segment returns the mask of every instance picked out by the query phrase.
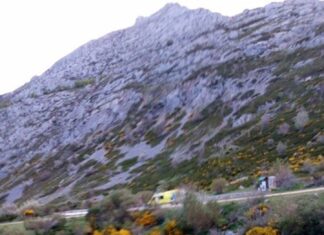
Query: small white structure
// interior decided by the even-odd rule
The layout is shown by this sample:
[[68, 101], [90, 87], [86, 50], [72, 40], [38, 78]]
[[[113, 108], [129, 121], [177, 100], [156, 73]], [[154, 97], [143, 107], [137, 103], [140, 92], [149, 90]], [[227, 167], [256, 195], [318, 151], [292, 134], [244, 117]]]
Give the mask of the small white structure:
[[267, 188], [266, 181], [261, 181], [259, 186], [258, 189], [259, 191], [263, 192], [267, 191]]
[[271, 190], [276, 188], [276, 177], [274, 176], [269, 176], [268, 179], [268, 188], [271, 192]]
[[264, 192], [269, 191], [276, 188], [276, 177], [274, 176], [261, 176], [260, 178], [259, 176], [257, 187], [258, 191]]

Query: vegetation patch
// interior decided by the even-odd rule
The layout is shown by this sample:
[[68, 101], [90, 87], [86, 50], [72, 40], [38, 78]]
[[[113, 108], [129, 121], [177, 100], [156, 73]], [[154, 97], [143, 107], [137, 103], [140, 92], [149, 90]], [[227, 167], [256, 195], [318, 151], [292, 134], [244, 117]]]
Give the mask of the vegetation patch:
[[75, 88], [80, 89], [78, 88], [83, 88], [89, 85], [94, 84], [95, 80], [94, 78], [87, 78], [89, 79], [84, 79], [75, 81], [74, 86]]
[[8, 107], [12, 104], [10, 100], [8, 99], [0, 99], [0, 109], [3, 109]]
[[128, 171], [128, 169], [137, 163], [138, 159], [138, 157], [134, 157], [134, 158], [129, 159], [122, 162], [119, 164], [122, 166], [122, 170], [124, 171]]

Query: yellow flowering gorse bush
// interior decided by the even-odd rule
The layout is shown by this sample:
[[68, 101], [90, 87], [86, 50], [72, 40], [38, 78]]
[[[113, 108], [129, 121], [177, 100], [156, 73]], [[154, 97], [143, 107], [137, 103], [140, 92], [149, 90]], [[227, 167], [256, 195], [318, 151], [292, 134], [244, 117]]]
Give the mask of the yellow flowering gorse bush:
[[183, 234], [181, 230], [177, 227], [177, 223], [176, 220], [171, 220], [167, 222], [165, 226], [165, 234], [168, 235], [181, 235]]
[[129, 230], [125, 229], [122, 229], [118, 230], [113, 227], [110, 226], [101, 231], [97, 230], [96, 229], [93, 233], [93, 235], [132, 235], [132, 234]]
[[247, 235], [279, 235], [279, 231], [278, 230], [273, 228], [273, 227], [268, 226], [264, 227], [262, 227], [256, 226], [258, 227], [254, 227], [249, 230], [244, 234]]
[[27, 209], [23, 212], [24, 216], [35, 216], [36, 214], [34, 210], [32, 209]]
[[246, 216], [251, 219], [256, 219], [258, 217], [263, 216], [269, 211], [269, 207], [266, 205], [262, 203], [258, 205], [251, 208], [246, 212]]
[[142, 213], [135, 215], [136, 220], [135, 221], [137, 225], [144, 226], [150, 226], [156, 224], [156, 219], [155, 215], [150, 212], [146, 211], [143, 213]]

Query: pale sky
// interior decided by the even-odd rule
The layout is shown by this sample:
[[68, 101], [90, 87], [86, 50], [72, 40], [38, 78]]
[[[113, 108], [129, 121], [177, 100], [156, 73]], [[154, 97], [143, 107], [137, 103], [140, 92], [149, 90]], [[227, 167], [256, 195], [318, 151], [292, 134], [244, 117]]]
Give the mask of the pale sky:
[[12, 91], [27, 82], [35, 75], [40, 75], [54, 63], [61, 58], [83, 44], [115, 30], [124, 28], [133, 25], [138, 16], [148, 16], [162, 8], [166, 3], [175, 2], [192, 9], [201, 7], [229, 16], [237, 14], [241, 12], [245, 9], [251, 9], [263, 6], [271, 2], [281, 0], [0, 0], [0, 94]]

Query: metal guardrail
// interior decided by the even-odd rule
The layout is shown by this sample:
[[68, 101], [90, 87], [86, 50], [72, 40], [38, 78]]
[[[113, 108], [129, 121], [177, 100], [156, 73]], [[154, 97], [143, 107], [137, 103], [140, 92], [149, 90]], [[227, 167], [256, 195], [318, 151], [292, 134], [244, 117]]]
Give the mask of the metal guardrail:
[[87, 216], [85, 215], [88, 213], [88, 209], [81, 209], [79, 210], [74, 210], [68, 211], [57, 213], [56, 214], [61, 216], [65, 218], [75, 218]]

